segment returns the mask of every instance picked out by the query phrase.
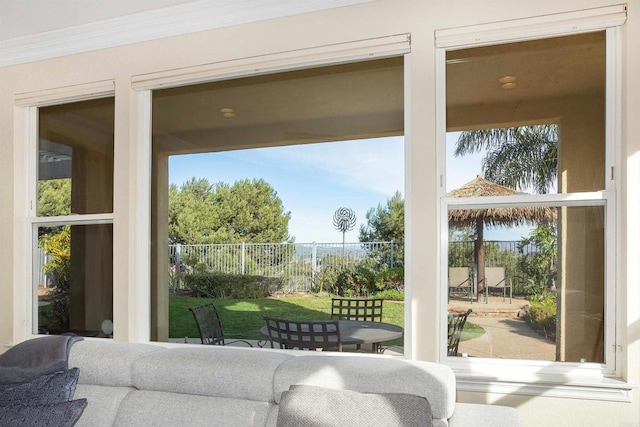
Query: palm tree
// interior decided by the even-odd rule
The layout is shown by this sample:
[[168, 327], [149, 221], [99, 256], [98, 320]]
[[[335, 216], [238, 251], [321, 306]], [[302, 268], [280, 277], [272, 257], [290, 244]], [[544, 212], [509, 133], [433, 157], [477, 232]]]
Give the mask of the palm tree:
[[546, 194], [556, 181], [557, 175], [557, 144], [558, 140], [557, 125], [536, 125], [519, 127], [466, 131], [462, 132], [456, 143], [455, 157], [486, 150], [486, 155], [482, 162], [482, 172], [485, 179], [513, 189], [530, 189], [539, 194]]

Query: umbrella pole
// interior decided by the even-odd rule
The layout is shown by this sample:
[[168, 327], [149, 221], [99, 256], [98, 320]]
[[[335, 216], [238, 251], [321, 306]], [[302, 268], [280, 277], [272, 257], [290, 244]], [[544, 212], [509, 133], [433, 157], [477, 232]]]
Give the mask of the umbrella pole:
[[483, 228], [484, 218], [479, 216], [476, 220], [476, 239], [474, 243], [474, 260], [476, 268], [477, 276], [477, 301], [480, 302], [480, 295], [485, 287], [484, 279], [485, 279], [484, 259], [483, 236]]

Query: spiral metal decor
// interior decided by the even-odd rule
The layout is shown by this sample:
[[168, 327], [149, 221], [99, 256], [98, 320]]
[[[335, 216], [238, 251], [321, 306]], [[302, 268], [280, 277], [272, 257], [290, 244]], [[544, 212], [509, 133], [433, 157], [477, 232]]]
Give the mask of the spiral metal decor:
[[346, 253], [345, 240], [345, 236], [347, 231], [351, 231], [356, 225], [356, 216], [355, 211], [349, 208], [343, 207], [337, 209], [333, 217], [333, 225], [337, 230], [342, 232], [343, 236], [342, 247], [343, 245], [343, 257]]
[[355, 227], [356, 223], [356, 214], [351, 208], [341, 207], [335, 211], [333, 218], [333, 224], [335, 228], [343, 233], [350, 231]]

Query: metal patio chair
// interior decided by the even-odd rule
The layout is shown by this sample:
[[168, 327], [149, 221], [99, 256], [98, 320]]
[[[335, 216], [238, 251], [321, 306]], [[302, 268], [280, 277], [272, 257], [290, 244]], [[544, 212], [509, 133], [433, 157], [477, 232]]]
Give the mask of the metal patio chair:
[[317, 349], [342, 351], [342, 345], [338, 321], [334, 320], [310, 321], [296, 321], [292, 320], [269, 318], [271, 317], [264, 317], [271, 346], [274, 349], [274, 342], [278, 344], [279, 348], [286, 349], [317, 350]]
[[450, 298], [452, 294], [460, 294], [467, 295], [471, 304], [473, 301], [473, 282], [469, 267], [448, 267], [448, 298]]
[[188, 308], [192, 313], [196, 322], [200, 336], [202, 344], [213, 345], [226, 345], [241, 342], [253, 348], [253, 345], [249, 342], [242, 339], [237, 339], [230, 341], [226, 341], [220, 318], [217, 310], [213, 303], [209, 303]]
[[503, 297], [503, 301], [506, 301], [506, 293], [508, 288], [509, 296], [509, 302], [512, 303], [512, 283], [510, 278], [506, 277], [504, 267], [486, 267], [485, 270], [485, 302], [488, 303], [488, 297], [489, 293], [492, 289], [495, 290], [502, 291]]
[[447, 356], [458, 356], [458, 348], [462, 332], [468, 316], [473, 311], [469, 308], [466, 312], [462, 313], [448, 313], [448, 324], [447, 347]]
[[[332, 297], [331, 319], [337, 320], [369, 321], [374, 322], [382, 322], [382, 312], [384, 299], [378, 298], [352, 298]], [[372, 352], [377, 353], [384, 352], [380, 343], [372, 343]], [[362, 348], [359, 344], [355, 347], [359, 350]]]
[[332, 297], [331, 318], [334, 320], [348, 320], [365, 321], [382, 322], [382, 312], [384, 299], [378, 298], [348, 298]]

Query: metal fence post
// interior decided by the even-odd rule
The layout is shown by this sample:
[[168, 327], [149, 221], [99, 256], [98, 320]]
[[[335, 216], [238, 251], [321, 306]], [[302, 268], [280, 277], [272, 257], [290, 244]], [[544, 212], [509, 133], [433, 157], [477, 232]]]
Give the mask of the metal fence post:
[[181, 244], [177, 244], [175, 248], [175, 266], [176, 270], [175, 283], [175, 289], [179, 289], [181, 282], [180, 278], [181, 276]]
[[390, 268], [393, 268], [394, 266], [394, 240], [391, 240], [390, 245]]
[[311, 264], [311, 275], [312, 273], [311, 282], [312, 284], [315, 283], [316, 278], [317, 262], [317, 249], [316, 242], [312, 243]]
[[245, 242], [242, 242], [241, 245], [241, 274], [244, 275], [245, 273]]

